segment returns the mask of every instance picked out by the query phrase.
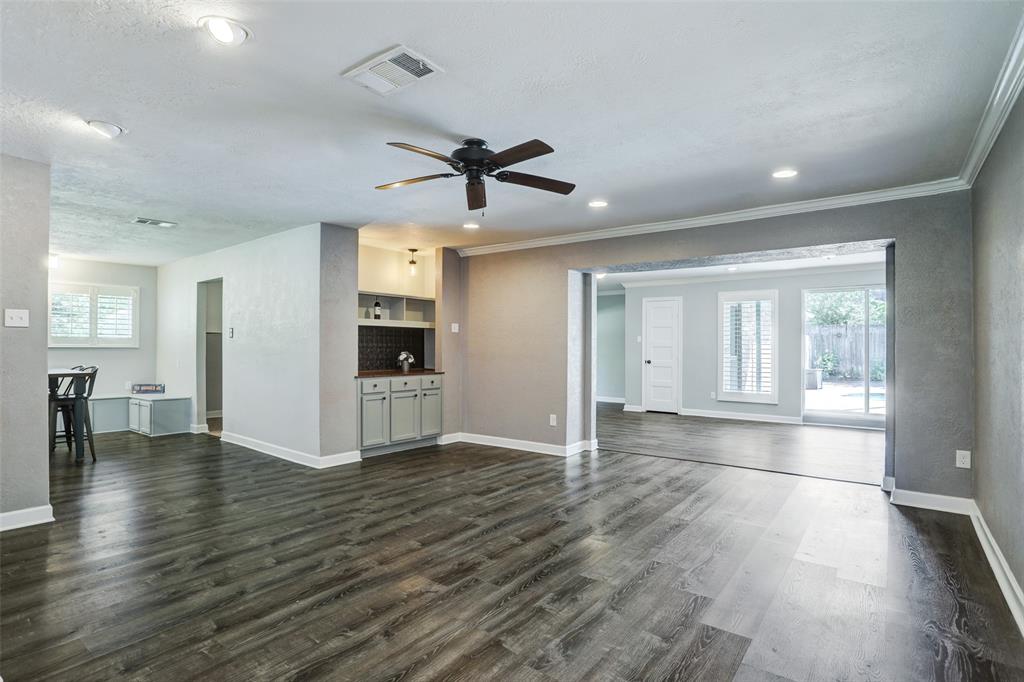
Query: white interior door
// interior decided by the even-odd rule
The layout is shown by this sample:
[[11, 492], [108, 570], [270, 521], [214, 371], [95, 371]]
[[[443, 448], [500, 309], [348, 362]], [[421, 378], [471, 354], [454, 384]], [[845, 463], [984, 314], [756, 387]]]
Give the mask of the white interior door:
[[642, 310], [643, 324], [643, 410], [677, 413], [681, 389], [679, 375], [681, 356], [680, 340], [681, 314], [681, 298], [644, 298]]

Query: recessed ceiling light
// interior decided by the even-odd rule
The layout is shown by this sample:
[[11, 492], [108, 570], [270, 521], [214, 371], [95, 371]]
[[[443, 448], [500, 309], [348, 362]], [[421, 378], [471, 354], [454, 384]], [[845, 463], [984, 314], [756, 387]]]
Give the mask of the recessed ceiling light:
[[85, 122], [92, 130], [106, 138], [111, 139], [119, 136], [125, 132], [125, 129], [115, 124], [98, 120], [90, 120]]
[[597, 279], [602, 279], [608, 274], [606, 273], [602, 272], [600, 273], [596, 273], [596, 275], [595, 275]]
[[739, 268], [736, 266], [729, 266], [727, 267], [727, 271], [733, 272], [731, 271], [735, 271]]
[[798, 175], [798, 171], [794, 169], [790, 168], [784, 168], [776, 170], [772, 174], [773, 178], [781, 179], [785, 179], [792, 178]]
[[588, 202], [588, 206], [594, 208], [602, 208], [608, 206], [608, 202], [604, 200], [592, 200]]
[[252, 35], [250, 30], [238, 22], [228, 18], [216, 16], [206, 16], [199, 19], [198, 25], [206, 29], [217, 42], [224, 45], [240, 45]]
[[478, 223], [472, 222], [467, 222], [462, 225], [466, 229], [477, 229], [480, 227]]

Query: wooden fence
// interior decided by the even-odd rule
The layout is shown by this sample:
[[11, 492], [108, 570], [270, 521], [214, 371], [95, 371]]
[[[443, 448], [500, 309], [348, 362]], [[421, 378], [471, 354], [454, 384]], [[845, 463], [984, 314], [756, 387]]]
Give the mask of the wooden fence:
[[[831, 373], [825, 371], [825, 376], [842, 377], [852, 379], [862, 379], [864, 375], [864, 326], [860, 324], [847, 324], [845, 325], [809, 325], [805, 327], [808, 358], [811, 368], [823, 368], [828, 365], [829, 356], [835, 359], [835, 367]], [[884, 372], [886, 352], [886, 330], [884, 325], [872, 325], [869, 329], [869, 350], [872, 373], [872, 380], [884, 378]]]

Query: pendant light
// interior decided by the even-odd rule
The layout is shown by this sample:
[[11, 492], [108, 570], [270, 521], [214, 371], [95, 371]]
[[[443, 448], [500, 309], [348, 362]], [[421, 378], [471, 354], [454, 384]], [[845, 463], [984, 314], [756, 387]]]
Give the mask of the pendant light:
[[409, 263], [409, 272], [410, 276], [416, 276], [417, 271], [416, 268], [417, 262], [415, 258], [415, 255], [418, 250], [419, 249], [411, 248], [407, 250], [410, 252], [411, 256]]

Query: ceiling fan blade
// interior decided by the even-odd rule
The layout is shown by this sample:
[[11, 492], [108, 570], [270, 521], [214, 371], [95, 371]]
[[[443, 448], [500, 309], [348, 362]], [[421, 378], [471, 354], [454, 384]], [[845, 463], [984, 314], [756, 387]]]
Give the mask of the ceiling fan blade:
[[574, 184], [534, 175], [508, 171], [502, 171], [494, 176], [498, 181], [530, 187], [566, 195], [570, 194], [575, 188]]
[[436, 152], [410, 144], [398, 142], [388, 142], [387, 145], [403, 149], [430, 157], [449, 164], [458, 164], [455, 160], [444, 154]]
[[488, 157], [488, 161], [492, 164], [499, 167], [505, 167], [553, 152], [553, 148], [539, 140], [535, 139], [496, 153]]
[[375, 189], [382, 190], [390, 189], [404, 186], [434, 179], [454, 177], [454, 174], [450, 173], [442, 173], [403, 180], [374, 187]]
[[486, 196], [484, 180], [471, 180], [466, 183], [467, 202], [469, 210], [478, 210], [486, 207]]

